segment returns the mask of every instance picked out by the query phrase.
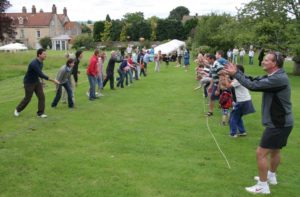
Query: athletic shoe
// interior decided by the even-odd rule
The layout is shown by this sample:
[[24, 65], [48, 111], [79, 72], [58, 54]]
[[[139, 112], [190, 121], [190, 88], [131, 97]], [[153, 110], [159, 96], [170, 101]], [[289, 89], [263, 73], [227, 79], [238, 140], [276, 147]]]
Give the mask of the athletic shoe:
[[42, 115], [38, 115], [38, 117], [43, 118], [47, 118], [47, 115], [45, 114], [40, 114]]
[[259, 183], [256, 184], [256, 185], [249, 187], [245, 187], [246, 191], [249, 192], [253, 194], [269, 194], [271, 193], [268, 185], [264, 186], [263, 186]]
[[243, 137], [243, 136], [247, 136], [247, 133], [245, 132], [243, 133], [239, 133], [236, 135]]
[[[276, 177], [277, 176], [272, 177], [268, 176], [267, 179], [268, 183], [271, 185], [277, 185], [278, 183]], [[259, 176], [255, 176], [254, 179], [254, 180], [259, 181]]]
[[230, 133], [229, 137], [233, 138], [237, 138], [239, 136], [237, 134], [231, 135]]
[[18, 109], [15, 109], [14, 114], [15, 117], [17, 117], [21, 114], [16, 110]]

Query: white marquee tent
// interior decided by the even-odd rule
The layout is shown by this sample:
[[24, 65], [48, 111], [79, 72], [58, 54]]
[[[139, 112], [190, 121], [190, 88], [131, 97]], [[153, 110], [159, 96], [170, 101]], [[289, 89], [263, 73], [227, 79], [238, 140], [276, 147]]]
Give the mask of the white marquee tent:
[[168, 42], [161, 45], [159, 45], [156, 47], [154, 49], [155, 54], [157, 54], [159, 50], [160, 50], [162, 54], [170, 54], [178, 50], [178, 48], [183, 47], [184, 49], [186, 45], [185, 42], [179, 40], [173, 39], [175, 40], [172, 40]]
[[11, 43], [7, 45], [5, 45], [0, 47], [0, 50], [5, 51], [11, 51], [24, 50], [28, 50], [28, 49], [24, 44], [18, 43]]

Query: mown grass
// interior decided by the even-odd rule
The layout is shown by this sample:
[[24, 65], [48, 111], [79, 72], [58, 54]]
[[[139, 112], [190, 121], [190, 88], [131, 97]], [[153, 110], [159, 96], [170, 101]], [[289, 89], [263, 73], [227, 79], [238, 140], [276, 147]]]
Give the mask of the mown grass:
[[[249, 135], [244, 138], [232, 139], [228, 137], [228, 128], [220, 126], [219, 108], [215, 110], [217, 115], [208, 120], [210, 127], [231, 165], [231, 169], [228, 168], [206, 127], [206, 119], [203, 115], [206, 107], [201, 91], [192, 91], [196, 84], [193, 71], [185, 72], [171, 64], [168, 68], [163, 66], [161, 73], [154, 73], [150, 63], [149, 76], [124, 89], [111, 91], [107, 86], [103, 92], [104, 97], [91, 103], [85, 95], [88, 85], [83, 67], [76, 95], [76, 108], [70, 111], [66, 105], [61, 104], [55, 109], [49, 108], [54, 95], [54, 86], [47, 82], [46, 93], [46, 113], [50, 116], [46, 119], [36, 118], [37, 102], [35, 97], [18, 118], [12, 117], [13, 110], [23, 96], [22, 80], [23, 76], [6, 77], [0, 83], [0, 196], [191, 196], [253, 196], [244, 192], [244, 187], [254, 184], [253, 177], [256, 173], [255, 150], [262, 132], [260, 108], [261, 102], [261, 93], [251, 93], [257, 112], [244, 118]], [[278, 171], [279, 186], [271, 186], [272, 196], [297, 196], [300, 191], [299, 187], [300, 179], [298, 175], [300, 160], [297, 153], [300, 147], [299, 132], [299, 101], [299, 77], [290, 76], [292, 88], [293, 109], [296, 122], [287, 147], [283, 149], [282, 164]], [[53, 56], [62, 57], [61, 62], [53, 60], [49, 50], [44, 72], [54, 77], [58, 67], [63, 64], [63, 53], [53, 52]], [[256, 75], [264, 74], [258, 66], [246, 66], [246, 72]], [[82, 64], [86, 64], [91, 53], [86, 53]], [[10, 65], [7, 59], [7, 66], [16, 64], [14, 57]], [[287, 70], [291, 73], [292, 65], [287, 64]], [[25, 69], [32, 56], [26, 61]]]

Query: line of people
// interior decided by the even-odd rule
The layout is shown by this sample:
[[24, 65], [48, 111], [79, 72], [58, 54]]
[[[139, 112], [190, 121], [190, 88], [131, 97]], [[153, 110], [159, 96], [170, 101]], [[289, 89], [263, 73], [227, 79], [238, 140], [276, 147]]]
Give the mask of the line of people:
[[[247, 114], [255, 112], [251, 99], [251, 95], [249, 94], [249, 90], [263, 92], [262, 103], [262, 123], [265, 128], [261, 138], [259, 146], [257, 147], [256, 154], [258, 170], [258, 176], [253, 177], [257, 183], [250, 187], [245, 187], [245, 190], [254, 194], [271, 194], [269, 185], [277, 185], [276, 171], [280, 163], [280, 150], [287, 145], [287, 141], [293, 127], [293, 118], [291, 100], [291, 90], [288, 77], [283, 68], [284, 58], [280, 53], [271, 51], [267, 55], [263, 57], [262, 66], [267, 75], [255, 78], [244, 75], [244, 66], [234, 64], [228, 61], [223, 58], [223, 51], [217, 51], [216, 56], [209, 54], [204, 55], [199, 55], [197, 61], [198, 65], [196, 69], [197, 73], [197, 79], [200, 80], [200, 87], [204, 87], [205, 94], [209, 99], [209, 110], [207, 114], [208, 117], [213, 116], [213, 112], [215, 100], [219, 99], [219, 102], [222, 109], [222, 124], [225, 125], [228, 117], [228, 110], [232, 105], [232, 110], [229, 117], [230, 137], [244, 136], [247, 134], [244, 125], [242, 117]], [[209, 75], [205, 70], [205, 68], [209, 69]], [[206, 78], [210, 79], [209, 83]]]
[[[155, 72], [160, 72], [160, 63], [162, 60], [161, 50], [153, 57], [148, 50], [143, 50], [139, 51], [137, 47], [132, 54], [128, 53], [123, 57], [117, 51], [112, 51], [106, 67], [106, 72], [104, 75], [104, 64], [106, 60], [106, 52], [95, 49], [93, 54], [89, 61], [86, 72], [89, 83], [89, 88], [87, 95], [90, 101], [93, 101], [103, 96], [102, 91], [109, 80], [111, 90], [115, 90], [115, 64], [120, 62], [120, 64], [117, 70], [118, 74], [116, 86], [124, 89], [124, 82], [126, 86], [129, 86], [133, 83], [133, 79], [138, 80], [143, 76], [147, 77], [147, 69], [151, 59], [152, 58], [155, 63]], [[43, 67], [43, 63], [46, 58], [46, 51], [43, 49], [37, 49], [37, 57], [29, 64], [28, 69], [25, 75], [24, 80], [25, 97], [16, 108], [14, 112], [14, 116], [18, 117], [31, 100], [33, 93], [35, 93], [38, 98], [38, 107], [37, 116], [45, 119], [48, 116], [44, 113], [45, 109], [45, 98], [43, 90], [43, 83], [42, 79], [51, 81], [56, 84], [56, 93], [51, 105], [52, 108], [56, 108], [60, 100], [64, 103], [67, 101], [69, 108], [74, 108], [75, 104], [75, 92], [78, 82], [78, 76], [80, 73], [78, 67], [83, 56], [83, 51], [79, 50], [75, 52], [75, 58], [68, 54], [66, 63], [59, 70], [56, 76], [56, 79], [52, 79], [42, 72]], [[96, 90], [96, 85], [99, 88]]]

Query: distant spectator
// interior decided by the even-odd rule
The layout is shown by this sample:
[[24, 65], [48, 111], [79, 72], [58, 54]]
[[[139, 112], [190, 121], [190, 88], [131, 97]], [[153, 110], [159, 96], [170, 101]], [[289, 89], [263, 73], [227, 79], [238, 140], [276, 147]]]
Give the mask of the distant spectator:
[[249, 64], [252, 65], [254, 64], [254, 54], [255, 54], [253, 50], [254, 49], [250, 49], [248, 54], [249, 58]]
[[244, 49], [245, 48], [241, 48], [241, 49], [239, 53], [239, 62], [242, 66], [244, 63], [244, 57], [246, 53]]
[[184, 63], [185, 71], [187, 71], [189, 67], [190, 63], [190, 57], [189, 50], [187, 49], [185, 49], [184, 54]]

